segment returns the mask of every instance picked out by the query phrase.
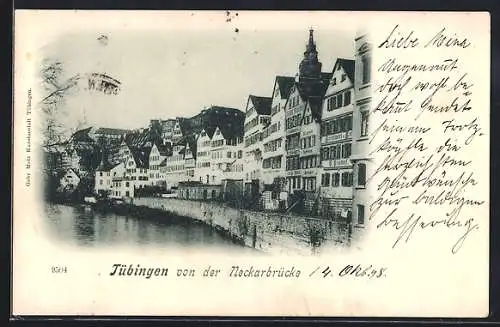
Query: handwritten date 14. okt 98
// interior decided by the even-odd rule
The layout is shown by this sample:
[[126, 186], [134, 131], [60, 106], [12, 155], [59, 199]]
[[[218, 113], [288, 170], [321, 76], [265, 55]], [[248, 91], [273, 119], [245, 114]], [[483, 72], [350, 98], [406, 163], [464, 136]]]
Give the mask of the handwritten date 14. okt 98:
[[347, 265], [337, 270], [333, 267], [327, 266], [319, 266], [311, 272], [310, 277], [316, 275], [324, 278], [336, 276], [347, 278], [351, 277], [356, 278], [362, 278], [375, 279], [382, 278], [386, 277], [387, 267], [380, 267], [378, 268], [372, 265], [365, 266], [358, 264], [356, 265]]

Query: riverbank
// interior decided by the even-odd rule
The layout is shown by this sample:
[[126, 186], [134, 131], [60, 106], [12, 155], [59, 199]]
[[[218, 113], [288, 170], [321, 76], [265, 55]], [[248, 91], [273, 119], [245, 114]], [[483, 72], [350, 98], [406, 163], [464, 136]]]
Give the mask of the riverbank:
[[[89, 207], [98, 212], [103, 213], [110, 213], [127, 216], [134, 217], [138, 219], [145, 219], [169, 225], [171, 224], [184, 226], [193, 225], [207, 225], [206, 222], [190, 217], [177, 214], [174, 212], [157, 208], [150, 207], [146, 205], [139, 205], [126, 203], [120, 204], [114, 204], [109, 201], [99, 201], [96, 203], [86, 203], [75, 201], [58, 201], [54, 203], [60, 204], [86, 206]], [[244, 240], [219, 226], [210, 226], [212, 230], [224, 238], [229, 240], [233, 243], [242, 246], [246, 246]]]
[[181, 224], [202, 224], [210, 227], [213, 231], [239, 245], [255, 249], [267, 253], [275, 254], [308, 255], [314, 254], [331, 247], [348, 247], [360, 234], [361, 230], [357, 228], [353, 230], [343, 223], [330, 220], [307, 217], [303, 216], [245, 210], [233, 208], [222, 203], [206, 201], [197, 201], [169, 198], [146, 197], [142, 198], [135, 198], [129, 203], [122, 203], [118, 204], [108, 201], [100, 201], [96, 203], [78, 204], [92, 207], [96, 211], [113, 213], [133, 216], [139, 219], [149, 219], [164, 223]]
[[213, 228], [224, 231], [236, 239], [243, 241], [245, 245], [267, 253], [275, 254], [308, 255], [320, 252], [325, 248], [336, 247], [347, 247], [351, 245], [352, 241], [360, 235], [361, 229], [350, 230], [346, 224], [329, 220], [296, 215], [245, 210], [230, 207], [223, 203], [206, 201], [198, 201], [170, 198], [134, 198], [133, 204], [137, 206], [144, 206], [167, 211], [180, 216], [188, 217], [205, 223]]

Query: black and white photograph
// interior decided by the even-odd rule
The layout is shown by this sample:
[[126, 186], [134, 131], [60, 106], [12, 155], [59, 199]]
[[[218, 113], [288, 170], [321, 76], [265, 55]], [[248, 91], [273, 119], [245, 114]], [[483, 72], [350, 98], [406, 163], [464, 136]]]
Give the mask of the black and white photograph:
[[40, 76], [46, 95], [39, 105], [43, 113], [42, 138], [45, 215], [54, 235], [63, 241], [92, 246], [111, 245], [120, 242], [156, 245], [247, 247], [263, 252], [312, 254], [324, 247], [350, 247], [361, 237], [368, 214], [365, 201], [367, 149], [361, 141], [367, 138], [370, 96], [371, 46], [368, 36], [348, 29], [323, 30], [313, 27], [288, 31], [241, 30], [237, 27], [238, 13], [228, 11], [216, 14], [217, 19], [225, 19], [231, 28], [224, 31], [181, 31], [174, 33], [127, 34], [122, 32], [94, 33], [81, 32], [62, 36], [44, 47]]
[[15, 15], [13, 245], [14, 306], [20, 314], [135, 315], [229, 315], [477, 317], [488, 313], [489, 175], [489, 17], [486, 13], [246, 11], [191, 11], [17, 10]]

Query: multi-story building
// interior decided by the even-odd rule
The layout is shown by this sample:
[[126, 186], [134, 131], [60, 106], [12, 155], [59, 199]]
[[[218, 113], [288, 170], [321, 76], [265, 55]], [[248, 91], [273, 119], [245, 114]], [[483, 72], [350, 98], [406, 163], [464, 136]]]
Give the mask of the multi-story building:
[[195, 136], [191, 136], [186, 139], [184, 149], [184, 173], [185, 177], [184, 177], [183, 181], [193, 181], [195, 176], [196, 160], [196, 145]]
[[182, 140], [173, 144], [172, 151], [172, 156], [167, 157], [166, 168], [166, 181], [168, 189], [176, 188], [180, 182], [185, 180], [185, 172], [184, 167], [185, 163], [184, 156], [184, 148], [185, 146]]
[[352, 127], [354, 103], [354, 60], [338, 58], [334, 65], [331, 79], [323, 101], [321, 131], [321, 164], [322, 168], [321, 179], [321, 204], [320, 211], [323, 216], [332, 218], [341, 217], [346, 218], [351, 211], [353, 192], [352, 188], [353, 178], [352, 164], [350, 159], [352, 143]]
[[149, 185], [148, 169], [149, 165], [149, 154], [147, 149], [130, 148], [131, 154], [126, 158], [125, 163], [125, 179], [130, 180], [135, 188], [142, 188]]
[[117, 164], [111, 164], [103, 160], [99, 166], [96, 171], [95, 177], [95, 181], [94, 190], [96, 194], [111, 196], [114, 192], [113, 185], [114, 187], [113, 178], [123, 178], [125, 175], [125, 166], [124, 162]]
[[207, 184], [211, 183], [212, 169], [212, 160], [211, 156], [212, 142], [211, 140], [214, 132], [214, 130], [209, 128], [208, 131], [204, 129], [201, 131], [197, 139], [197, 157], [195, 175], [195, 180]]
[[371, 101], [371, 45], [366, 34], [361, 34], [355, 38], [355, 74], [354, 83], [355, 105], [353, 115], [352, 144], [352, 153], [351, 158], [354, 170], [353, 187], [353, 204], [352, 208], [353, 216], [353, 223], [355, 227], [359, 227], [364, 226], [369, 216], [368, 208], [370, 200], [366, 187], [367, 176], [371, 176], [371, 167], [370, 163], [368, 138], [369, 132], [368, 126]]
[[112, 177], [112, 191], [110, 197], [115, 199], [132, 198], [135, 196], [135, 187], [133, 181], [132, 181], [126, 176], [114, 176], [116, 177]]
[[243, 181], [245, 177], [245, 168], [244, 170], [245, 159], [243, 154], [244, 150], [243, 137], [241, 137], [241, 142], [235, 146], [233, 146], [233, 159], [228, 165], [227, 171], [224, 177], [229, 180], [239, 180]]
[[210, 154], [212, 165], [212, 174], [210, 182], [217, 185], [221, 184], [222, 180], [229, 178], [232, 165], [239, 159], [242, 159], [243, 153], [241, 146], [243, 139], [242, 119], [240, 123], [236, 122], [231, 125], [221, 125], [216, 128], [211, 141], [212, 145]]
[[261, 176], [263, 153], [262, 132], [269, 124], [271, 120], [271, 109], [272, 99], [269, 97], [265, 97], [250, 95], [247, 102], [244, 126], [244, 140], [245, 176], [245, 192], [251, 196], [255, 196], [259, 194], [261, 186]]
[[297, 84], [294, 84], [291, 89], [290, 95], [286, 105], [285, 112], [286, 121], [285, 126], [285, 130], [286, 138], [285, 142], [286, 154], [286, 177], [288, 189], [288, 192], [292, 193], [297, 190], [302, 189], [302, 172], [300, 169], [300, 163], [299, 159], [302, 119], [306, 101], [300, 95]]
[[276, 76], [272, 93], [271, 116], [269, 125], [265, 127], [262, 133], [263, 150], [262, 173], [262, 179], [265, 184], [281, 183], [280, 179], [285, 179], [286, 156], [285, 145], [286, 141], [285, 110], [285, 106], [291, 90], [295, 82], [294, 77]]
[[170, 145], [158, 144], [154, 143], [149, 154], [149, 179], [150, 185], [155, 186], [166, 187], [166, 177], [161, 170], [161, 165], [170, 153]]

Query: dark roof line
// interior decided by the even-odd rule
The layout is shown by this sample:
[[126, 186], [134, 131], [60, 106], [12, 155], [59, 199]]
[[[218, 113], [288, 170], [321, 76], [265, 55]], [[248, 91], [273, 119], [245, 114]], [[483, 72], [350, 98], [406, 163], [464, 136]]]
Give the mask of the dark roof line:
[[271, 113], [272, 98], [271, 97], [267, 97], [252, 95], [253, 94], [249, 95], [249, 100], [253, 102], [252, 103], [256, 112], [261, 115], [270, 115]]

